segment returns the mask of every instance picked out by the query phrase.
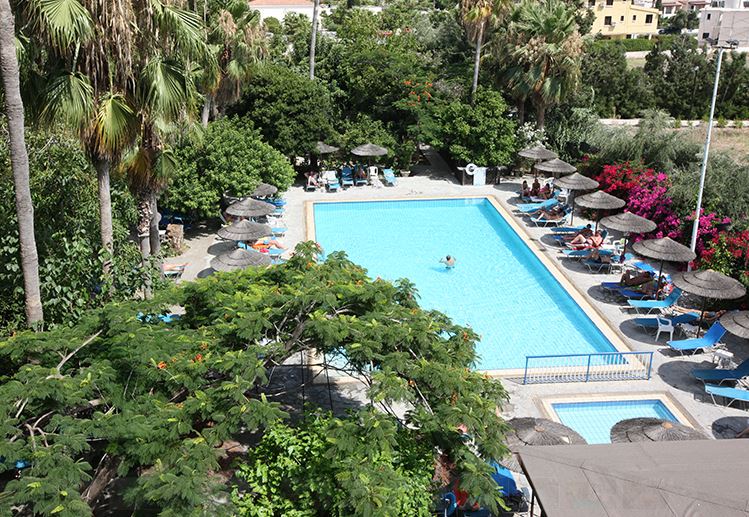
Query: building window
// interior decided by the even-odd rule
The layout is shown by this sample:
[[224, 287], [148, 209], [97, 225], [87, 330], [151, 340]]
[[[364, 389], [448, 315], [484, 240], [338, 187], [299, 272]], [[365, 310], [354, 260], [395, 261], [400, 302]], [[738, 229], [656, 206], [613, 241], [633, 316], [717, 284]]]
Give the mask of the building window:
[[709, 21], [711, 18], [711, 13], [707, 13], [706, 18]]
[[621, 22], [624, 22], [625, 18], [624, 16], [621, 16], [620, 19]]
[[607, 26], [611, 26], [612, 24], [612, 17], [610, 16], [606, 16], [604, 19], [604, 25]]
[[632, 21], [635, 22], [636, 22], [637, 18], [637, 16], [635, 15], [632, 16]]
[[645, 23], [647, 24], [651, 24], [653, 21], [653, 15], [651, 14], [647, 14], [645, 19]]
[[594, 0], [589, 0], [588, 5], [591, 8], [595, 7], [596, 1]]
[[704, 40], [709, 38], [710, 37], [710, 33], [708, 32], [706, 32], [702, 34], [702, 39]]
[[669, 6], [668, 7], [664, 7], [664, 14], [672, 14], [673, 7]]
[[606, 6], [613, 6], [614, 0], [606, 0]]
[[743, 3], [743, 7], [745, 8], [749, 8], [749, 1], [744, 1]]

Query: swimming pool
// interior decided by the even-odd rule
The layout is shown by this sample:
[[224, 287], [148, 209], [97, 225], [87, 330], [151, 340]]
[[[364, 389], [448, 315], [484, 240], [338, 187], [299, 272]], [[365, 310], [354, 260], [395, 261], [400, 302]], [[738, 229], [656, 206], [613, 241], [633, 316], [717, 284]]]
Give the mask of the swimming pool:
[[595, 401], [554, 403], [550, 405], [562, 423], [573, 429], [583, 436], [589, 444], [597, 444], [610, 443], [610, 432], [612, 427], [621, 420], [633, 418], [647, 417], [663, 419], [675, 422], [679, 421], [661, 399], [637, 399], [632, 400]]
[[[351, 260], [366, 268], [370, 276], [393, 280], [407, 277], [417, 286], [422, 307], [443, 311], [457, 323], [470, 326], [482, 337], [477, 349], [480, 359], [476, 369], [493, 370], [524, 368], [526, 355], [539, 355], [608, 352], [616, 351], [614, 346], [521, 239], [488, 199], [484, 198], [457, 199], [314, 203], [314, 236], [326, 251], [345, 250]], [[449, 271], [438, 261], [447, 254], [455, 256], [458, 265]]]

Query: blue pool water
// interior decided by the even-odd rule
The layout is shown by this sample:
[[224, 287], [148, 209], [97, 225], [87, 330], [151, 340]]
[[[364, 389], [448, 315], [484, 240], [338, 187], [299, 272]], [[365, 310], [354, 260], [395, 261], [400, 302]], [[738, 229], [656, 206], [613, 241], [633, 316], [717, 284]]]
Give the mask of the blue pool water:
[[[613, 346], [495, 209], [487, 199], [468, 199], [319, 203], [314, 206], [316, 239], [328, 253], [335, 250], [346, 251], [350, 259], [366, 268], [370, 276], [393, 280], [407, 277], [417, 286], [422, 307], [443, 311], [457, 323], [470, 326], [482, 337], [478, 349], [480, 370], [524, 368], [526, 355], [539, 355], [608, 352], [616, 351]], [[448, 270], [438, 261], [447, 254], [457, 257], [455, 269]]]
[[662, 401], [656, 399], [652, 400], [636, 400], [606, 401], [571, 403], [556, 403], [551, 406], [562, 423], [573, 429], [583, 436], [589, 444], [597, 444], [610, 443], [610, 432], [612, 427], [621, 420], [633, 418], [649, 417], [663, 419], [678, 422], [677, 418], [671, 413]]

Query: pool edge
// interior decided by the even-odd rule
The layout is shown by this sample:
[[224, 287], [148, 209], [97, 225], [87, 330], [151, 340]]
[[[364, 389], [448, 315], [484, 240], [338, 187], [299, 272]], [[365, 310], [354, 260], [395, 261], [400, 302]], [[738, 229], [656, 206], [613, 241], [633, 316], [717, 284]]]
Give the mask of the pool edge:
[[[486, 199], [497, 212], [558, 282], [611, 344], [617, 352], [629, 352], [633, 351], [626, 343], [623, 337], [613, 328], [602, 314], [588, 301], [556, 263], [539, 248], [536, 242], [515, 219], [499, 198], [493, 195], [478, 194], [474, 195], [439, 196], [418, 196], [364, 199], [308, 200], [304, 201], [306, 240], [315, 240], [316, 234], [314, 216], [314, 204], [347, 203], [388, 202], [425, 200]], [[493, 377], [511, 379], [522, 378], [525, 371], [523, 368], [505, 369], [475, 370]], [[337, 381], [346, 382], [342, 378]]]

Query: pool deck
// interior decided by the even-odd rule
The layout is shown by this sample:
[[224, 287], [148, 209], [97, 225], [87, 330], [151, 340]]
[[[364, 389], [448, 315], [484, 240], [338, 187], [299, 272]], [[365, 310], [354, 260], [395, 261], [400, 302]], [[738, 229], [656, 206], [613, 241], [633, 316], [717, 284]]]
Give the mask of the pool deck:
[[[598, 286], [599, 282], [618, 280], [618, 275], [590, 273], [580, 262], [560, 259], [559, 248], [549, 244], [544, 236], [549, 233], [548, 229], [534, 227], [526, 220], [512, 216], [533, 250], [547, 261], [553, 262], [567, 286], [603, 319], [616, 335], [632, 351], [655, 351], [651, 380], [645, 381], [628, 381], [523, 385], [507, 380], [502, 381], [511, 396], [502, 414], [507, 418], [529, 416], [534, 417], [546, 416], [541, 400], [547, 397], [569, 397], [581, 401], [601, 395], [608, 397], [629, 394], [668, 393], [687, 415], [688, 421], [709, 436], [722, 437], [721, 429], [713, 429], [713, 421], [727, 417], [725, 435], [732, 436], [732, 430], [749, 426], [749, 411], [714, 405], [705, 394], [701, 384], [691, 377], [690, 370], [696, 367], [710, 367], [711, 354], [681, 357], [670, 354], [654, 344], [654, 335], [645, 332], [632, 324], [633, 313], [623, 311], [621, 303], [606, 296]], [[415, 177], [399, 178], [395, 187], [373, 186], [352, 187], [339, 193], [307, 192], [300, 186], [293, 186], [283, 197], [288, 201], [281, 224], [289, 229], [282, 242], [290, 249], [307, 238], [307, 213], [310, 201], [349, 201], [411, 199], [422, 197], [491, 197], [505, 210], [511, 213], [522, 178], [503, 179], [502, 184], [477, 187], [459, 185], [447, 171], [446, 164], [428, 150], [427, 155], [433, 165], [414, 166]], [[214, 237], [216, 230], [200, 229], [187, 237], [188, 251], [180, 257], [172, 258], [169, 262], [189, 262], [182, 280], [189, 280], [207, 273], [207, 262], [226, 247]], [[728, 334], [725, 341], [738, 362], [749, 356], [749, 346]], [[348, 385], [345, 390], [347, 396], [363, 396], [363, 391]], [[576, 216], [576, 223], [586, 222]]]

